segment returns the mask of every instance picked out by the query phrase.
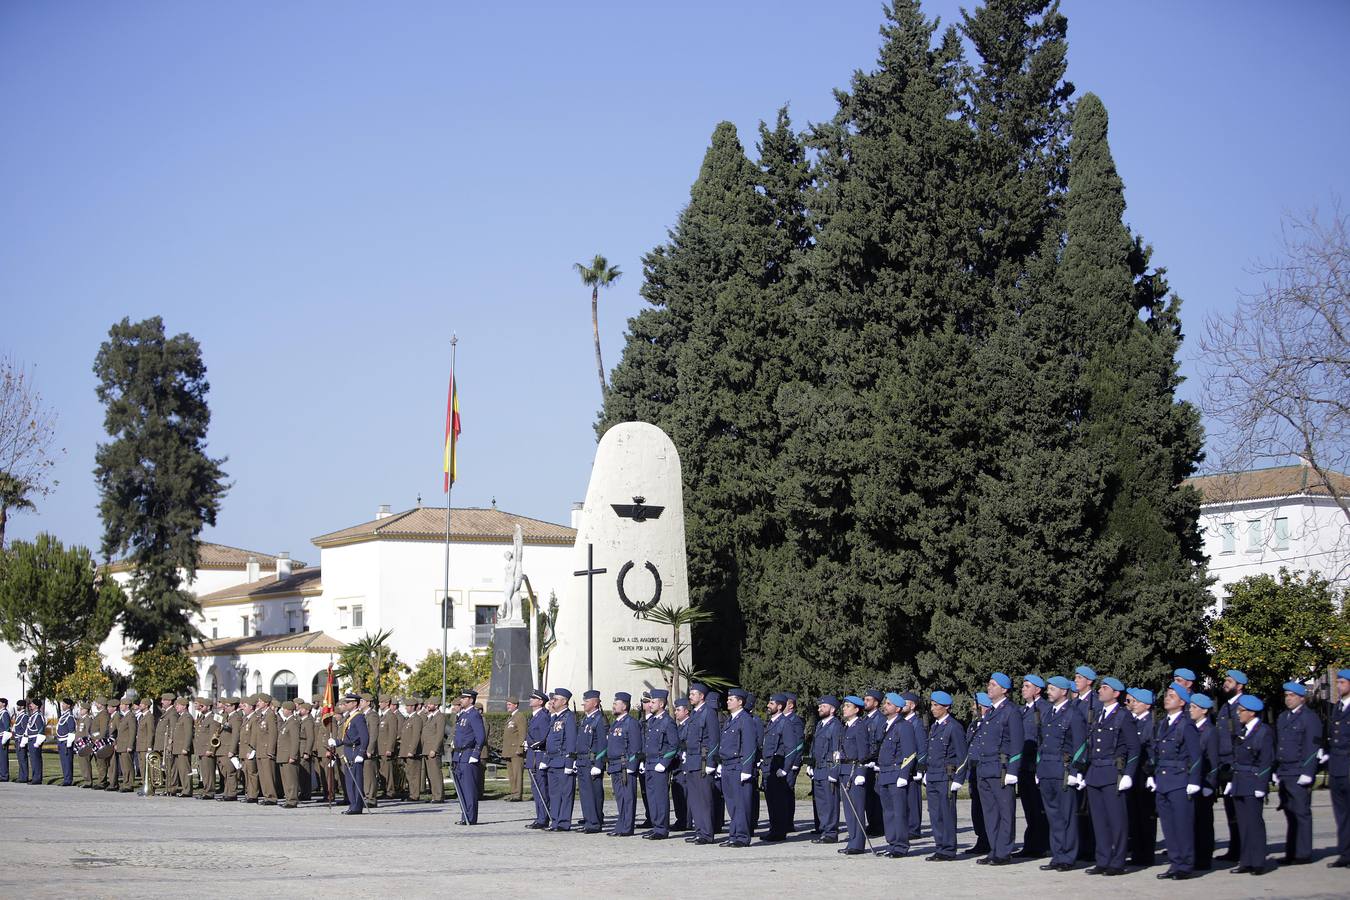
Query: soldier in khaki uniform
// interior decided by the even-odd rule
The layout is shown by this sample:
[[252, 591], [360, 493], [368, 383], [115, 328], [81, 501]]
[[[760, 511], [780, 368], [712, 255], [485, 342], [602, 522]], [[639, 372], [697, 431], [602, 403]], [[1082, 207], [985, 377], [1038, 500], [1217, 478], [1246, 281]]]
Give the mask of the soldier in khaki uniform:
[[[92, 719], [90, 714], [88, 701], [80, 701], [77, 706], [76, 719], [76, 742], [79, 743], [80, 739], [89, 736]], [[93, 785], [92, 762], [92, 756], [77, 754], [75, 759], [79, 769], [81, 780], [80, 788], [91, 789]], [[0, 753], [6, 752], [4, 748], [0, 748]]]
[[220, 732], [222, 727], [222, 718], [212, 707], [211, 701], [204, 697], [198, 696], [196, 700], [197, 713], [194, 724], [193, 741], [193, 752], [201, 787], [198, 798], [205, 800], [213, 799], [215, 792], [217, 768], [214, 748], [212, 742]]
[[239, 698], [227, 697], [221, 703], [221, 714], [224, 721], [217, 735], [219, 743], [214, 752], [214, 763], [222, 783], [222, 795], [216, 798], [220, 801], [231, 802], [236, 800], [238, 795], [238, 778], [240, 763], [238, 755], [242, 718], [238, 710]]
[[175, 702], [176, 698], [174, 694], [165, 692], [160, 697], [161, 714], [157, 724], [153, 749], [159, 753], [165, 776], [164, 790], [166, 795], [171, 794], [176, 786], [177, 776], [168, 747], [176, 717]]
[[[366, 767], [376, 771], [376, 781], [381, 793], [385, 799], [393, 799], [393, 762], [397, 753], [397, 740], [400, 721], [394, 709], [394, 700], [385, 696], [380, 702], [376, 720], [376, 726], [372, 731], [372, 757], [366, 762]], [[367, 799], [375, 799], [375, 794], [371, 793]]]
[[175, 702], [175, 716], [169, 740], [168, 751], [175, 774], [176, 797], [187, 798], [192, 796], [191, 768], [192, 764], [192, 742], [195, 723], [188, 710], [188, 699], [180, 696]]
[[137, 722], [131, 710], [132, 703], [129, 696], [124, 696], [119, 702], [119, 714], [115, 724], [110, 723], [116, 741], [117, 757], [117, 779], [113, 787], [122, 792], [133, 792], [135, 788], [135, 768], [133, 762], [136, 745]]
[[408, 705], [409, 712], [400, 729], [399, 746], [400, 757], [403, 761], [407, 787], [407, 800], [416, 801], [420, 800], [422, 784], [425, 778], [425, 768], [423, 759], [419, 751], [422, 731], [423, 717], [420, 711], [420, 701], [415, 696]]
[[257, 755], [255, 743], [256, 729], [256, 695], [250, 695], [240, 704], [240, 710], [243, 714], [238, 755], [243, 762], [245, 792], [244, 797], [246, 803], [257, 803], [259, 794]]
[[445, 714], [438, 710], [438, 701], [434, 697], [425, 703], [424, 717], [419, 745], [419, 752], [423, 758], [425, 776], [430, 786], [430, 798], [426, 802], [439, 804], [444, 802], [444, 776], [442, 770], [442, 762], [445, 734]]
[[[94, 699], [92, 718], [89, 728], [89, 736], [95, 740], [106, 739], [109, 735], [111, 718], [106, 707], [107, 702], [105, 698], [99, 697]], [[106, 790], [112, 786], [109, 780], [110, 759], [100, 759], [96, 757], [92, 760], [93, 772], [92, 787], [97, 790]]]
[[299, 768], [299, 800], [303, 802], [312, 799], [315, 723], [312, 713], [312, 704], [302, 701], [298, 705], [297, 715], [299, 728], [300, 757]]
[[523, 798], [523, 772], [525, 752], [526, 735], [528, 724], [525, 713], [519, 709], [519, 700], [513, 697], [505, 700], [508, 717], [504, 727], [501, 755], [508, 761], [508, 792], [505, 799], [509, 802], [520, 802]]
[[276, 713], [272, 706], [273, 698], [266, 694], [259, 694], [259, 706], [255, 713], [254, 745], [256, 753], [260, 799], [258, 805], [276, 805], [278, 800], [276, 760], [278, 723]]
[[299, 718], [295, 713], [295, 705], [293, 701], [288, 700], [282, 703], [277, 722], [277, 734], [276, 757], [279, 766], [284, 800], [282, 808], [293, 809], [298, 807], [299, 791], [299, 763], [301, 752], [300, 734], [301, 728]]
[[[138, 781], [146, 782], [147, 770], [146, 756], [153, 747], [157, 722], [154, 712], [153, 700], [148, 697], [141, 697], [139, 704], [139, 708], [136, 713], [135, 761]], [[147, 795], [149, 790], [147, 785]]]

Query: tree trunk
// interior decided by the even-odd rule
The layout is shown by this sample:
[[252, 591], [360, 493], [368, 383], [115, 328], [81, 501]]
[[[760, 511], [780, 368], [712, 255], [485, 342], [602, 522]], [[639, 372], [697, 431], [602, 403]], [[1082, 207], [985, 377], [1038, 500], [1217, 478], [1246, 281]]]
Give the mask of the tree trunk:
[[0, 550], [3, 550], [5, 545], [5, 533], [7, 521], [7, 508], [0, 502]]
[[607, 392], [607, 388], [601, 354], [601, 349], [598, 328], [598, 284], [592, 290], [592, 313], [593, 333], [597, 371], [602, 393], [602, 402]]

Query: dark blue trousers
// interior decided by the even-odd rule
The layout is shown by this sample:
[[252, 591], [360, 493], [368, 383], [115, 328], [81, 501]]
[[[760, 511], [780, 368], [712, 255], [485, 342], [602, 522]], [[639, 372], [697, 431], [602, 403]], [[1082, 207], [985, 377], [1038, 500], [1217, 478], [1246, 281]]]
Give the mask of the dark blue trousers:
[[604, 826], [604, 799], [603, 776], [589, 774], [593, 764], [584, 760], [579, 764], [580, 768], [577, 775], [584, 827], [587, 830], [602, 830]]
[[9, 763], [9, 750], [8, 746], [0, 746], [0, 782], [8, 782], [10, 778]]
[[1281, 803], [1286, 820], [1285, 858], [1305, 860], [1311, 858], [1312, 825], [1311, 802], [1311, 787], [1297, 784], [1297, 774], [1287, 775], [1282, 774], [1279, 786]]
[[620, 770], [611, 774], [612, 789], [617, 808], [614, 829], [614, 834], [629, 835], [634, 833], [638, 777], [636, 773], [630, 773]]
[[1128, 835], [1125, 795], [1118, 790], [1113, 782], [1101, 787], [1087, 786], [1086, 791], [1088, 795], [1090, 813], [1094, 836], [1096, 865], [1101, 868], [1124, 869]]
[[1015, 799], [1012, 787], [1004, 784], [1001, 775], [979, 777], [979, 788], [986, 832], [990, 845], [990, 855], [997, 859], [1008, 859], [1013, 851], [1015, 828]]
[[1267, 847], [1267, 835], [1263, 816], [1264, 798], [1257, 798], [1253, 796], [1237, 796], [1232, 798], [1238, 826], [1241, 844], [1239, 865], [1258, 869], [1266, 867]]
[[685, 773], [685, 785], [690, 825], [696, 836], [710, 841], [713, 835], [712, 826], [712, 778], [700, 769]]
[[1336, 827], [1336, 837], [1337, 859], [1350, 862], [1350, 776], [1331, 776], [1329, 780], [1329, 788]]
[[815, 813], [819, 822], [821, 837], [826, 838], [837, 838], [839, 827], [839, 784], [824, 778], [813, 779], [813, 792]]
[[764, 799], [768, 814], [768, 835], [775, 837], [784, 837], [792, 830], [795, 807], [795, 798], [792, 786], [787, 777], [780, 777], [774, 772], [769, 772], [765, 777]]
[[903, 790], [906, 798], [907, 808], [907, 822], [910, 838], [915, 839], [920, 836], [922, 826], [923, 786], [920, 776], [915, 776]]
[[35, 742], [30, 739], [29, 749], [28, 747], [29, 759], [30, 783], [34, 785], [38, 785], [42, 784], [43, 765], [41, 749]]
[[[847, 777], [847, 782], [830, 786], [838, 788], [843, 797], [843, 811], [848, 830], [847, 848], [852, 849], [864, 849], [866, 839], [864, 818], [866, 797], [866, 786], [853, 784], [853, 777]], [[824, 822], [822, 817], [822, 827]]]
[[73, 749], [67, 746], [64, 741], [58, 744], [58, 753], [60, 762], [62, 777], [62, 785], [69, 786], [73, 784], [73, 760], [74, 754]]
[[550, 817], [550, 808], [548, 788], [548, 774], [547, 769], [541, 771], [537, 768], [540, 763], [536, 762], [532, 765], [527, 765], [531, 780], [532, 796], [536, 811], [535, 824], [542, 826], [548, 826]]
[[956, 796], [950, 792], [950, 782], [944, 781], [931, 781], [927, 786], [927, 802], [935, 853], [944, 856], [954, 856], [957, 850]]
[[675, 818], [675, 823], [688, 830], [690, 820], [686, 787], [687, 775], [681, 772], [673, 775], [670, 779], [670, 792], [671, 804]]
[[1193, 872], [1195, 859], [1194, 836], [1194, 802], [1183, 788], [1164, 792], [1158, 791], [1155, 798], [1158, 817], [1162, 827], [1164, 841], [1168, 852], [1169, 872]]
[[27, 783], [29, 780], [29, 755], [27, 746], [20, 746], [19, 742], [16, 738], [15, 743], [15, 753], [17, 762], [18, 778], [18, 783]]
[[1077, 861], [1079, 835], [1077, 817], [1079, 798], [1077, 789], [1065, 786], [1064, 779], [1060, 777], [1045, 777], [1037, 787], [1041, 798], [1041, 805], [1047, 819], [1047, 841], [1052, 864], [1071, 865]]
[[456, 789], [459, 794], [463, 804], [463, 813], [469, 825], [476, 825], [478, 817], [479, 797], [479, 763], [470, 763], [466, 760], [452, 763]]
[[878, 774], [868, 768], [865, 773], [866, 781], [865, 785], [866, 793], [865, 808], [864, 812], [867, 830], [870, 835], [875, 836], [884, 834], [885, 811], [878, 788]]
[[725, 798], [729, 841], [743, 843], [749, 843], [751, 836], [749, 819], [751, 806], [751, 795], [754, 789], [752, 780], [742, 780], [739, 773], [728, 772], [723, 775], [722, 784], [723, 794]]
[[548, 789], [552, 827], [559, 830], [570, 830], [575, 800], [575, 774], [566, 774], [564, 768], [550, 766], [547, 773], [549, 782]]
[[1034, 773], [1021, 773], [1019, 777], [1018, 791], [1023, 815], [1024, 825], [1022, 852], [1027, 855], [1042, 856], [1049, 850], [1048, 821], [1041, 794], [1036, 783]]
[[1194, 820], [1194, 838], [1195, 858], [1194, 862], [1195, 868], [1203, 871], [1211, 869], [1215, 845], [1214, 818], [1215, 800], [1213, 796], [1205, 797], [1203, 793], [1193, 798]]
[[[652, 833], [668, 836], [670, 829], [670, 772], [656, 772], [649, 766], [646, 773], [646, 782], [648, 794], [648, 814]], [[635, 804], [633, 805], [627, 828], [627, 832], [632, 832], [634, 826]]]
[[895, 780], [898, 776], [894, 773], [887, 773], [879, 777], [884, 779], [879, 790], [884, 819], [884, 833], [889, 851], [903, 854], [908, 853], [911, 830], [909, 823], [909, 786], [900, 787], [895, 784]]
[[[349, 811], [356, 813], [362, 812], [364, 808], [364, 798], [362, 792], [364, 783], [363, 778], [363, 768], [366, 763], [362, 762], [350, 762], [343, 768], [344, 774], [345, 795], [348, 801]], [[263, 764], [270, 764], [270, 760], [259, 758], [258, 763]]]

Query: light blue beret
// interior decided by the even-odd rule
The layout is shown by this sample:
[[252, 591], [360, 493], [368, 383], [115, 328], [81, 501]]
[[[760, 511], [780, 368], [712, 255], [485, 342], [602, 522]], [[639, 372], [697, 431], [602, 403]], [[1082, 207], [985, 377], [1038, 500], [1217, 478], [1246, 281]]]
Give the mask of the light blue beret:
[[990, 679], [1002, 688], [1006, 690], [1011, 687], [1011, 679], [1005, 674], [1001, 672], [994, 672]]
[[1118, 679], [1111, 676], [1102, 679], [1102, 684], [1115, 690], [1118, 692], [1123, 692], [1125, 688], [1124, 684]]
[[1212, 708], [1213, 703], [1210, 697], [1204, 694], [1197, 693], [1191, 695], [1190, 700], [1191, 704], [1205, 710]]
[[949, 693], [941, 690], [932, 692], [931, 697], [931, 701], [940, 705], [950, 707], [953, 703], [953, 699]]
[[1030, 683], [1038, 688], [1044, 689], [1047, 686], [1045, 680], [1038, 675], [1029, 673], [1023, 676], [1024, 682]]

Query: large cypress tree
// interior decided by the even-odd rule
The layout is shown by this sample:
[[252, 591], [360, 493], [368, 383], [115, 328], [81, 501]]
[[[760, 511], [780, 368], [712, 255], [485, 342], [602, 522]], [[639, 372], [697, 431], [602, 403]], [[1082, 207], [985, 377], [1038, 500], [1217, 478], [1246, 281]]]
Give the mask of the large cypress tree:
[[210, 414], [206, 399], [209, 387], [199, 345], [188, 333], [166, 338], [162, 320], [157, 316], [134, 324], [125, 318], [110, 329], [109, 338], [101, 346], [94, 365], [99, 399], [105, 404], [105, 429], [112, 440], [97, 447], [95, 473], [100, 489], [100, 511], [104, 525], [102, 552], [107, 559], [127, 552], [133, 567], [130, 601], [122, 617], [123, 634], [143, 651], [161, 644], [184, 646], [198, 635], [192, 620], [200, 608], [192, 594], [182, 588], [179, 570], [196, 571], [199, 535], [205, 525], [213, 525], [226, 487], [220, 459], [212, 459], [205, 450]]

